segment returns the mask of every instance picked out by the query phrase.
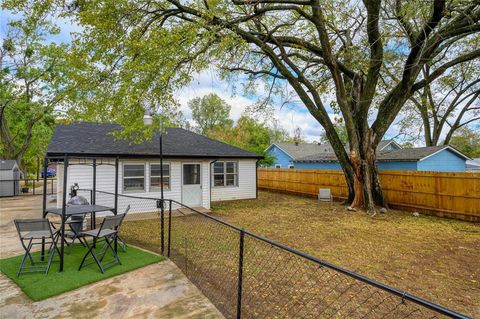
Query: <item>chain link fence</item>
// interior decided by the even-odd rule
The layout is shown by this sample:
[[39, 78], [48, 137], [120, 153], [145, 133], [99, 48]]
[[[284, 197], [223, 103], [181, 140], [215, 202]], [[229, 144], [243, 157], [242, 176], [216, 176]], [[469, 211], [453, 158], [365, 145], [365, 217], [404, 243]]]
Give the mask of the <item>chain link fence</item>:
[[[158, 205], [159, 200], [157, 198], [133, 196], [122, 194], [118, 194], [117, 206], [117, 210], [119, 214], [123, 213], [129, 208], [127, 215], [123, 223], [120, 233], [120, 237], [129, 244], [157, 253], [162, 253], [161, 246], [162, 229], [161, 224], [161, 211]], [[76, 193], [86, 198], [90, 203], [110, 207], [115, 207], [115, 194], [110, 192], [98, 191], [93, 192], [92, 190], [80, 189]], [[101, 221], [101, 217], [110, 213], [95, 214], [97, 226]]]
[[[172, 212], [171, 217], [171, 241], [169, 245], [169, 256], [186, 275], [215, 305], [228, 318], [422, 318], [469, 318], [404, 292], [371, 280], [359, 275], [227, 223], [214, 217], [189, 208], [186, 213]], [[183, 204], [174, 201], [178, 206]]]
[[46, 191], [46, 195], [52, 195], [56, 194], [56, 185], [57, 181], [56, 178], [48, 178], [46, 181], [46, 188], [44, 188], [44, 178], [40, 179], [4, 179], [0, 180], [0, 197], [10, 197], [24, 195], [43, 195], [44, 191]]
[[[122, 213], [129, 204], [130, 209], [120, 234], [127, 243], [168, 256], [220, 311], [227, 318], [411, 318], [464, 318], [468, 317], [404, 292], [366, 278], [360, 275], [255, 234], [193, 209], [173, 200], [165, 200], [163, 214], [160, 200], [154, 198], [118, 195], [118, 212]], [[84, 196], [97, 204], [114, 207], [115, 194], [97, 191], [95, 197], [88, 190]]]

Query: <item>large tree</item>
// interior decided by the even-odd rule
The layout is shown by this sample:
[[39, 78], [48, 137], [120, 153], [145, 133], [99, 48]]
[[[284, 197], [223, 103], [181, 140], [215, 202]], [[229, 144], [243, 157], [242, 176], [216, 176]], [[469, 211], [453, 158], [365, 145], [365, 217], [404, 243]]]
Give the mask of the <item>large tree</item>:
[[[427, 85], [421, 90], [413, 95], [407, 103], [402, 113], [404, 117], [400, 122], [401, 132], [405, 134], [411, 141], [422, 139], [426, 146], [434, 146], [442, 144], [450, 144], [452, 138], [458, 130], [476, 122], [480, 122], [480, 61], [476, 60], [460, 64], [450, 70], [448, 73]], [[429, 66], [425, 66], [423, 71], [428, 78]]]
[[193, 99], [188, 102], [188, 105], [192, 112], [192, 118], [196, 125], [196, 128], [199, 133], [206, 135], [209, 131], [213, 130], [230, 128], [234, 122], [229, 118], [230, 114], [231, 106], [222, 99], [216, 93], [211, 93], [202, 97], [198, 97]]
[[1, 158], [15, 159], [21, 168], [25, 170], [35, 167], [38, 158], [42, 158], [46, 150], [47, 144], [54, 126], [54, 115], [55, 107], [62, 101], [63, 93], [61, 82], [63, 74], [65, 46], [46, 42], [46, 36], [57, 31], [50, 28], [48, 23], [40, 19], [26, 19], [19, 21], [13, 21], [7, 26], [7, 31], [1, 42], [0, 53], [0, 141], [1, 139], [0, 154]]
[[[375, 149], [407, 100], [413, 95], [457, 64], [478, 58], [480, 54], [478, 41], [480, 10], [480, 0], [436, 0], [419, 2], [411, 0], [365, 0], [361, 3], [332, 0], [208, 0], [201, 1], [152, 0], [111, 0], [107, 1], [75, 1], [68, 12], [75, 15], [84, 29], [84, 35], [77, 43], [80, 57], [87, 59], [96, 72], [89, 72], [89, 80], [105, 80], [104, 87], [118, 99], [127, 92], [131, 93], [122, 107], [139, 111], [140, 97], [154, 91], [165, 93], [164, 106], [172, 98], [175, 88], [188, 84], [193, 73], [212, 67], [225, 71], [224, 75], [247, 74], [247, 80], [253, 83], [262, 80], [273, 89], [267, 91], [276, 94], [275, 86], [287, 83], [310, 113], [322, 125], [344, 171], [349, 191], [348, 201], [354, 206], [374, 210], [375, 204], [386, 206], [384, 200], [375, 164]], [[342, 117], [348, 133], [349, 150], [346, 150], [329, 116], [329, 107], [326, 102], [334, 92], [335, 106]], [[464, 50], [455, 50], [458, 42], [470, 42]], [[427, 76], [422, 71], [427, 62], [431, 65]]]

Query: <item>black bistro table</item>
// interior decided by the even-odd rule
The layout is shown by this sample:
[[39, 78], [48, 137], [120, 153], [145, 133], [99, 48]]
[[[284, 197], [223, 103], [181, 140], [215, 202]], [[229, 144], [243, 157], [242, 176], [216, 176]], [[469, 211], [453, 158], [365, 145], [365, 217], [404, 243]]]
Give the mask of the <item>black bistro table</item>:
[[[65, 222], [70, 216], [89, 214], [91, 215], [91, 229], [94, 229], [96, 225], [96, 220], [95, 222], [97, 212], [105, 212], [109, 211], [116, 215], [115, 208], [106, 206], [98, 205], [73, 205], [65, 207], [65, 216], [62, 208], [47, 208], [43, 214], [43, 219], [49, 214], [57, 215], [62, 218], [61, 241], [62, 249], [65, 236]], [[60, 268], [62, 272], [63, 269], [63, 256], [65, 250], [61, 249], [60, 264]], [[42, 256], [44, 251], [44, 244], [42, 244]]]

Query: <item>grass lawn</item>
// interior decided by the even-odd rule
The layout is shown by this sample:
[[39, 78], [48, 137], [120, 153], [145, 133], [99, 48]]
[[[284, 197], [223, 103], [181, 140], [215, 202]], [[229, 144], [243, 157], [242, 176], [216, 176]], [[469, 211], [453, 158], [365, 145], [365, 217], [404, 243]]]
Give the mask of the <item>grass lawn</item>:
[[[92, 263], [78, 271], [78, 268], [85, 253], [86, 249], [80, 246], [75, 246], [70, 254], [65, 254], [64, 272], [58, 272], [59, 263], [58, 260], [58, 255], [55, 255], [54, 261], [51, 266], [49, 274], [39, 273], [29, 273], [21, 274], [18, 278], [16, 274], [22, 258], [22, 255], [0, 260], [0, 270], [17, 284], [32, 300], [37, 301], [41, 300], [105, 279], [151, 264], [161, 261], [163, 257], [149, 253], [133, 247], [128, 247], [127, 252], [119, 252], [119, 257], [123, 265], [115, 265], [109, 268], [102, 274], [100, 270], [92, 259]], [[111, 254], [106, 256], [106, 259], [110, 260]], [[34, 256], [39, 254], [35, 252]]]
[[470, 223], [423, 215], [414, 218], [411, 213], [393, 210], [372, 218], [361, 212], [349, 212], [338, 203], [330, 207], [328, 203], [317, 204], [315, 199], [277, 193], [259, 192], [259, 200], [244, 200], [213, 203], [213, 215], [269, 238], [306, 252], [371, 278], [422, 297], [439, 304], [475, 317], [480, 315], [480, 224]]

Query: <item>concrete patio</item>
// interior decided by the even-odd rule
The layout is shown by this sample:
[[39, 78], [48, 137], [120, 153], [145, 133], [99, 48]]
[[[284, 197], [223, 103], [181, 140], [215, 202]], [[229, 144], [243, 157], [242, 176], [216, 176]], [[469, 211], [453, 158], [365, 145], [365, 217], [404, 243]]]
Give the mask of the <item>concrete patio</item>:
[[[89, 285], [61, 295], [38, 302], [32, 302], [12, 281], [0, 273], [0, 318], [88, 318], [99, 317], [108, 318], [112, 317], [121, 318], [224, 318], [221, 314], [201, 292], [193, 285], [173, 263], [168, 260]], [[25, 196], [21, 197], [0, 199], [0, 257], [4, 258], [23, 253], [13, 222], [14, 218], [35, 218], [41, 215], [41, 196]]]

